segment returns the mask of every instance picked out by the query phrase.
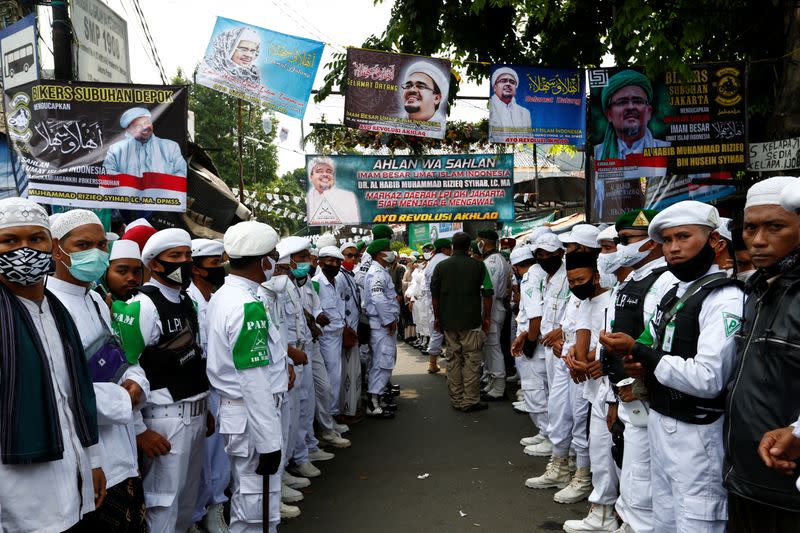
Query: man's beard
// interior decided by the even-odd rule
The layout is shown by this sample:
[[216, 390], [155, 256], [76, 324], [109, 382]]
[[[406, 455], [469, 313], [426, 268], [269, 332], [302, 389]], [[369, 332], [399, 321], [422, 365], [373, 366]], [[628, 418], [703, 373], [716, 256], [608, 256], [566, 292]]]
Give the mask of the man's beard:
[[421, 106], [417, 103], [413, 103], [411, 104], [406, 104], [405, 107], [405, 111], [410, 114], [418, 113], [421, 109]]
[[640, 124], [635, 126], [626, 126], [622, 128], [622, 132], [624, 136], [629, 137], [637, 137], [640, 135], [642, 128]]

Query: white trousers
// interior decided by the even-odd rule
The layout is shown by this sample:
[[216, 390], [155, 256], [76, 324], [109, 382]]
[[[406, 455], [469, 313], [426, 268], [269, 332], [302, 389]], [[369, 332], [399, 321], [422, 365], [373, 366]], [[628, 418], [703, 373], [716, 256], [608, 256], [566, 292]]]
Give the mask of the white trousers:
[[359, 349], [357, 345], [347, 349], [342, 348], [342, 380], [340, 390], [339, 402], [341, 413], [348, 416], [355, 416], [357, 412], [362, 390], [361, 376], [361, 367], [358, 353]]
[[313, 376], [315, 400], [315, 417], [320, 426], [323, 431], [333, 431], [333, 422], [330, 410], [332, 393], [331, 392], [331, 385], [326, 367], [319, 348], [319, 343], [310, 343], [306, 345], [306, 353], [311, 357], [311, 361]]
[[340, 393], [342, 377], [342, 340], [343, 328], [325, 332], [318, 340], [320, 352], [326, 368], [330, 385], [331, 395], [328, 401], [330, 408], [330, 412], [333, 416], [340, 414]]
[[520, 381], [525, 403], [532, 421], [543, 437], [548, 437], [548, 427], [549, 423], [547, 406], [549, 389], [548, 385], [545, 359], [540, 357], [538, 352], [531, 358], [524, 356], [516, 357], [515, 362]]
[[192, 524], [192, 520], [196, 505], [205, 450], [206, 412], [197, 416], [180, 418], [157, 418], [144, 420], [147, 427], [160, 434], [170, 442], [171, 448], [169, 453], [151, 459], [144, 455], [141, 464], [145, 498], [147, 524], [150, 533], [173, 533], [177, 531], [186, 531]]
[[[501, 388], [505, 390], [505, 366], [504, 359], [500, 343], [500, 334], [505, 320], [506, 312], [505, 308], [495, 311], [493, 307], [491, 320], [490, 329], [483, 347], [484, 362], [486, 373], [492, 378], [498, 379], [503, 378]], [[497, 300], [494, 304], [498, 304]]]
[[548, 353], [548, 357], [552, 360], [552, 374], [547, 405], [548, 417], [548, 433], [553, 446], [553, 457], [568, 457], [571, 444], [573, 424], [571, 390], [570, 386], [571, 380], [568, 369], [563, 361]]
[[294, 452], [300, 439], [300, 418], [302, 407], [301, 403], [302, 383], [305, 373], [305, 366], [298, 365], [294, 367], [296, 377], [294, 385], [292, 389], [285, 393], [285, 398], [282, 416], [282, 436], [283, 440], [281, 472], [289, 460], [293, 458]]
[[289, 454], [294, 462], [299, 465], [308, 462], [309, 444], [309, 432], [314, 443], [316, 443], [313, 434], [313, 425], [316, 403], [315, 394], [313, 366], [311, 362], [302, 366], [302, 375], [299, 382], [295, 381], [294, 389], [297, 389], [296, 398], [296, 403], [293, 402], [292, 407], [297, 409], [298, 413], [297, 430], [294, 436], [294, 444]]
[[389, 381], [396, 362], [396, 342], [393, 334], [390, 334], [388, 328], [384, 327], [371, 329], [371, 335], [370, 344], [372, 355], [368, 371], [368, 394], [383, 394]]
[[620, 497], [617, 505], [618, 512], [625, 522], [638, 533], [654, 532], [651, 475], [650, 441], [647, 427], [638, 427], [631, 424], [625, 402], [619, 402], [618, 417], [625, 424], [623, 464], [620, 476]]
[[[207, 511], [207, 506], [226, 502], [228, 499], [225, 492], [230, 482], [231, 472], [230, 461], [224, 450], [225, 444], [217, 426], [213, 435], [205, 439], [205, 450], [199, 492], [196, 506], [192, 521], [196, 523], [202, 520]], [[213, 389], [209, 392], [208, 401], [209, 410], [217, 423], [220, 401], [219, 394]]]
[[723, 417], [710, 424], [700, 425], [685, 423], [663, 415], [651, 409], [648, 422], [651, 455], [652, 501], [658, 504], [653, 506], [654, 530], [660, 532], [724, 533], [727, 525], [727, 493], [722, 483], [722, 474], [724, 451], [722, 439]]
[[593, 490], [588, 499], [590, 503], [602, 505], [614, 505], [618, 498], [619, 492], [619, 481], [616, 465], [611, 454], [612, 441], [611, 433], [608, 429], [606, 419], [609, 405], [602, 400], [592, 404], [589, 426], [589, 450], [591, 466]]
[[590, 407], [589, 403], [584, 397], [584, 389], [585, 383], [576, 383], [570, 378], [569, 385], [572, 420], [572, 428], [571, 432], [572, 436], [571, 447], [575, 452], [576, 456], [576, 466], [579, 468], [590, 468], [589, 436], [588, 433], [588, 420]]

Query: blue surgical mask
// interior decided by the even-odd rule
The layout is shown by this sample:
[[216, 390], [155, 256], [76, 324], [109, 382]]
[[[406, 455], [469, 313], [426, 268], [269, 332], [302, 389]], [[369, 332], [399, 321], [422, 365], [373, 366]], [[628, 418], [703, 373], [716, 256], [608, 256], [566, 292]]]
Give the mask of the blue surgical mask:
[[296, 263], [296, 267], [291, 271], [295, 278], [300, 279], [305, 278], [309, 273], [312, 266], [310, 262], [304, 262], [300, 263]]
[[[93, 282], [98, 280], [106, 271], [109, 265], [109, 256], [108, 252], [95, 248], [78, 252], [68, 253], [61, 248], [62, 252], [67, 253], [71, 260], [71, 264], [68, 268], [72, 276], [81, 281], [86, 282]], [[66, 267], [67, 265], [61, 261]]]

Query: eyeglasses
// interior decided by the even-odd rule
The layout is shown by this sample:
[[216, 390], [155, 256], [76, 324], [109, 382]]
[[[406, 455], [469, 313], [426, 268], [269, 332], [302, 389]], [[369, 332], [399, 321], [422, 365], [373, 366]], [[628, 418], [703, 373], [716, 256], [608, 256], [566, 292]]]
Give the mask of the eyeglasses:
[[621, 98], [617, 100], [610, 102], [610, 105], [614, 107], [625, 107], [629, 105], [636, 107], [643, 107], [649, 104], [646, 99], [639, 97], [630, 97], [628, 98]]
[[517, 85], [517, 81], [512, 78], [498, 78], [500, 79], [496, 80], [495, 84], [509, 84], [515, 86]]
[[615, 244], [627, 245], [633, 242], [638, 242], [647, 238], [649, 236], [646, 234], [639, 234], [637, 235], [620, 235], [614, 238], [613, 240]]
[[429, 87], [428, 85], [423, 82], [416, 82], [412, 83], [408, 82], [401, 87], [405, 90], [409, 90], [415, 87], [419, 91], [428, 91], [437, 92], [434, 88]]

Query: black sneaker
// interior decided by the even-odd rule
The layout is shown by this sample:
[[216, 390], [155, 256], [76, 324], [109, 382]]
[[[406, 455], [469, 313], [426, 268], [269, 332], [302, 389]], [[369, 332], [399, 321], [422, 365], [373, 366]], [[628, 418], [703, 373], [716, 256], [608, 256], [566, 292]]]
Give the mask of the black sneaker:
[[461, 411], [466, 413], [480, 411], [488, 409], [488, 404], [484, 402], [480, 402], [461, 408]]

